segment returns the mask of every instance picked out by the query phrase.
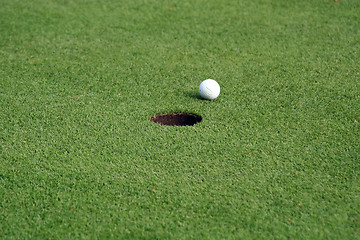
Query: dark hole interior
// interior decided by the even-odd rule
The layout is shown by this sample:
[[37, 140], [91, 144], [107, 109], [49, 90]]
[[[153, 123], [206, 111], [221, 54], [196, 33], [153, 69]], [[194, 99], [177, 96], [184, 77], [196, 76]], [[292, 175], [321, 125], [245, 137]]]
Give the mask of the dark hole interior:
[[202, 117], [198, 115], [194, 114], [184, 113], [169, 113], [167, 114], [162, 114], [156, 115], [150, 118], [150, 121], [164, 125], [173, 126], [192, 126], [202, 121]]

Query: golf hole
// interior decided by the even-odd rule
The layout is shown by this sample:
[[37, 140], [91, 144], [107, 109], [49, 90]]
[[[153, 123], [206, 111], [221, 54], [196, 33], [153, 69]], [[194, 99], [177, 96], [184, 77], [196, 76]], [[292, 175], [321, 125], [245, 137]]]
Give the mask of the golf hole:
[[167, 114], [159, 114], [154, 116], [150, 118], [150, 121], [163, 125], [172, 126], [192, 126], [202, 121], [202, 117], [198, 115], [194, 114], [186, 113], [169, 113]]

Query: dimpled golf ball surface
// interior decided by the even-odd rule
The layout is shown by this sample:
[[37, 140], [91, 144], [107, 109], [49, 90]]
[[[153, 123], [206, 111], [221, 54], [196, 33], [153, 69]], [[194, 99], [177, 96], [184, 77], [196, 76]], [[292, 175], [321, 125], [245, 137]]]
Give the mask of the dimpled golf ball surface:
[[207, 79], [202, 82], [199, 87], [199, 92], [201, 97], [208, 100], [213, 100], [217, 98], [219, 96], [220, 92], [220, 86], [215, 80], [211, 79]]

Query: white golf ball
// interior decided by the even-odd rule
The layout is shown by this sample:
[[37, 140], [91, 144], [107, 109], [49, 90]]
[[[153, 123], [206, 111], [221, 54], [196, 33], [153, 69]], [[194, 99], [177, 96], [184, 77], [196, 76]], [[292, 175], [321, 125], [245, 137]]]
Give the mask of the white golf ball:
[[213, 100], [217, 98], [219, 96], [220, 92], [220, 86], [215, 80], [211, 79], [207, 79], [202, 82], [199, 87], [199, 92], [201, 97], [208, 100]]

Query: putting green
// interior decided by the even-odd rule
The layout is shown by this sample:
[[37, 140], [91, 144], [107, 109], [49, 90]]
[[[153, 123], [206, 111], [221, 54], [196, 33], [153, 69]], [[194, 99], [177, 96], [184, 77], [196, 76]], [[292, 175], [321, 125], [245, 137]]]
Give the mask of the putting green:
[[[136, 0], [132, 1], [64, 0], [60, 1], [42, 0], [24, 1], [2, 0], [0, 11], [0, 239], [316, 239], [357, 239], [360, 234], [360, 142], [359, 120], [360, 92], [360, 0], [311, 0], [303, 1], [287, 0], [223, 1], [219, 0], [175, 1]], [[165, 126], [149, 121], [152, 116], [167, 113], [192, 113], [202, 117], [202, 121], [192, 126]], [[207, 78], [215, 79], [221, 85], [221, 94], [215, 102], [202, 100], [198, 94], [199, 84]]]

